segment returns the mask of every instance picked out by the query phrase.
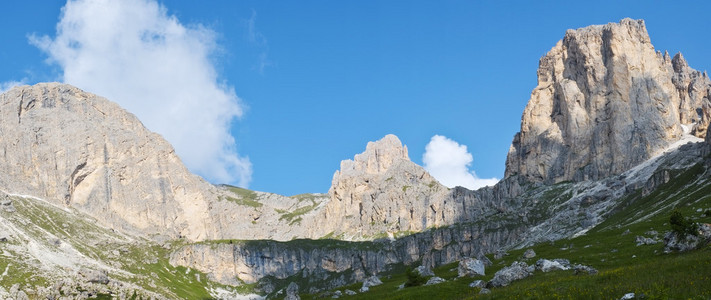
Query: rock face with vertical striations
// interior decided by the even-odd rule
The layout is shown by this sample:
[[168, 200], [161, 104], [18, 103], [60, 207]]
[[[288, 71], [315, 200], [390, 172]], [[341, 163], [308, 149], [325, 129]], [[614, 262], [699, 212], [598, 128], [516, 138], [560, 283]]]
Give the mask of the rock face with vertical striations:
[[0, 186], [13, 192], [36, 196], [58, 204], [74, 207], [96, 218], [106, 226], [129, 232], [163, 234], [167, 237], [183, 236], [194, 240], [209, 238], [214, 231], [209, 216], [208, 197], [215, 197], [216, 189], [199, 177], [190, 173], [183, 165], [170, 144], [157, 134], [148, 131], [137, 118], [110, 101], [68, 85], [53, 83], [44, 83], [31, 86], [17, 87], [0, 96], [0, 147], [3, 157], [0, 161]]
[[395, 135], [388, 135], [378, 141], [368, 143], [365, 152], [356, 155], [353, 160], [345, 160], [341, 162], [341, 170], [335, 172], [329, 194], [331, 199], [325, 206], [317, 222], [322, 235], [342, 236], [346, 239], [361, 239], [389, 233], [408, 231], [418, 232], [430, 227], [451, 224], [455, 221], [454, 215], [445, 204], [449, 189], [443, 186], [421, 167], [409, 160], [407, 149]]
[[707, 75], [689, 68], [681, 53], [672, 58], [666, 53], [655, 52], [643, 21], [626, 19], [618, 23], [591, 26], [566, 32], [565, 37], [540, 60], [538, 72], [538, 83], [522, 116], [521, 130], [515, 136], [506, 161], [506, 177], [521, 175], [532, 181], [552, 183], [571, 180], [595, 180], [620, 173], [646, 160], [680, 138], [683, 133], [683, 125], [700, 138], [705, 136], [709, 121], [709, 99], [711, 84]]

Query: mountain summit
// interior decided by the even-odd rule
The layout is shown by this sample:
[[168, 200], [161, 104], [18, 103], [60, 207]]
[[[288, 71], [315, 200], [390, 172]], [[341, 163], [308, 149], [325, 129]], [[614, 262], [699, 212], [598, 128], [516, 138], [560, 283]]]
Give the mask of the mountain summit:
[[515, 135], [507, 157], [505, 177], [520, 175], [531, 181], [553, 183], [565, 181], [597, 180], [623, 172], [648, 159], [682, 137], [686, 129], [703, 139], [709, 122], [711, 85], [707, 74], [691, 69], [679, 53], [673, 59], [666, 53], [656, 52], [652, 45], [643, 20], [624, 19], [618, 23], [595, 25], [566, 32], [565, 36], [539, 61], [538, 82], [523, 113], [520, 132]]

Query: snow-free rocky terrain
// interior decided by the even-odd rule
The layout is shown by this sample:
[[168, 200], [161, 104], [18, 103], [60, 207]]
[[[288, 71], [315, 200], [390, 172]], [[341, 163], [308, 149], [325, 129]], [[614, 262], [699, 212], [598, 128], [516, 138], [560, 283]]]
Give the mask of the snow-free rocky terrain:
[[[49, 83], [16, 87], [0, 96], [0, 239], [0, 299], [66, 299], [85, 298], [156, 299], [346, 297], [445, 298], [490, 297], [517, 297], [516, 280], [551, 273], [571, 295], [587, 293], [559, 272], [568, 271], [586, 275], [575, 279], [580, 285], [616, 274], [617, 266], [644, 266], [616, 256], [639, 248], [640, 262], [659, 260], [664, 247], [668, 254], [703, 246], [707, 237], [704, 222], [711, 222], [709, 191], [709, 134], [711, 82], [706, 73], [691, 69], [681, 54], [671, 55], [654, 50], [642, 20], [625, 19], [619, 22], [570, 30], [540, 61], [537, 84], [523, 113], [521, 131], [515, 135], [506, 163], [506, 176], [497, 185], [473, 191], [458, 187], [449, 190], [409, 158], [407, 148], [394, 134], [368, 144], [363, 153], [341, 163], [327, 194], [302, 194], [289, 197], [210, 183], [186, 170], [170, 144], [160, 136], [147, 130], [136, 117], [104, 98], [65, 84]], [[701, 234], [694, 243], [669, 237], [662, 243], [666, 221], [674, 208], [695, 214]], [[692, 253], [678, 256], [706, 269], [711, 262]], [[620, 242], [623, 231], [635, 235], [640, 248]], [[409, 267], [428, 279], [417, 286]], [[579, 246], [585, 255], [571, 256], [576, 248], [570, 241], [590, 243]], [[611, 287], [597, 296], [607, 298], [621, 292]], [[697, 283], [711, 283], [701, 272]], [[691, 290], [670, 295], [685, 296], [698, 290]], [[656, 296], [655, 288], [638, 287]], [[508, 254], [522, 252], [515, 262]], [[602, 245], [595, 240], [615, 238]], [[541, 257], [542, 253], [561, 257]]]

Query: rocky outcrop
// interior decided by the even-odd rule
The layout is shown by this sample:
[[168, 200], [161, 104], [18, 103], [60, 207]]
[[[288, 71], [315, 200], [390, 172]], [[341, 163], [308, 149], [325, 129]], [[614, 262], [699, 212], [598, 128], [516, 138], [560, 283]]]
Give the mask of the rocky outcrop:
[[520, 175], [533, 182], [555, 183], [565, 181], [597, 180], [625, 171], [657, 154], [682, 136], [684, 125], [699, 137], [704, 137], [709, 121], [709, 99], [711, 84], [707, 75], [689, 68], [681, 53], [673, 58], [655, 51], [642, 20], [624, 19], [619, 23], [591, 26], [566, 32], [565, 37], [540, 60], [538, 72], [538, 83], [522, 116], [521, 130], [515, 136], [507, 158], [505, 177]]
[[459, 262], [457, 270], [458, 270], [458, 277], [471, 276], [485, 276], [485, 266], [483, 262], [477, 259], [469, 258], [465, 258]]
[[668, 73], [672, 74], [671, 78], [679, 97], [680, 124], [693, 124], [692, 133], [696, 136], [702, 138], [706, 136], [706, 132], [711, 118], [711, 80], [706, 72], [701, 72], [690, 68], [687, 62], [681, 53], [677, 53], [669, 62], [669, 54], [665, 52], [663, 58]]
[[325, 206], [322, 214], [319, 218], [317, 228], [322, 228], [322, 235], [328, 234], [354, 240], [371, 238], [385, 233], [410, 232], [419, 232], [431, 227], [453, 224], [457, 220], [458, 212], [445, 205], [449, 190], [443, 186], [421, 167], [409, 160], [407, 149], [395, 135], [388, 135], [378, 141], [368, 143], [365, 152], [355, 156], [353, 160], [345, 160], [341, 162], [341, 169], [335, 172], [329, 194], [331, 199]]
[[388, 270], [400, 264], [411, 265], [418, 262], [428, 268], [457, 261], [466, 257], [476, 257], [515, 242], [525, 228], [519, 227], [512, 229], [504, 228], [496, 222], [486, 223], [461, 225], [410, 235], [393, 241], [383, 240], [368, 242], [350, 242], [334, 240], [296, 240], [288, 242], [262, 241], [238, 241], [215, 244], [193, 244], [182, 247], [171, 254], [170, 261], [172, 265], [190, 267], [208, 274], [217, 281], [226, 284], [234, 284], [239, 280], [250, 283], [269, 277], [282, 279], [297, 275], [306, 279], [315, 290], [331, 288], [362, 281], [368, 277]]
[[664, 253], [679, 252], [683, 252], [693, 250], [708, 244], [711, 242], [711, 224], [698, 224], [698, 230], [693, 234], [678, 233], [673, 231], [665, 233], [663, 240], [664, 240]]
[[499, 287], [508, 286], [512, 281], [520, 280], [532, 275], [534, 270], [533, 266], [530, 266], [523, 262], [516, 261], [509, 266], [502, 269], [496, 272], [493, 278], [487, 283], [487, 287]]

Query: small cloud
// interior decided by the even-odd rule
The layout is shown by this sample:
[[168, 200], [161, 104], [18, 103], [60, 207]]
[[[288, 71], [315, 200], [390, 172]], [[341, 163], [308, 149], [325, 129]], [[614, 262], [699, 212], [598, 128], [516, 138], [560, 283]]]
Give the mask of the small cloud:
[[262, 46], [267, 47], [267, 40], [265, 36], [260, 32], [256, 28], [256, 24], [257, 14], [255, 10], [252, 10], [252, 15], [251, 13], [250, 19], [246, 20], [245, 23], [247, 31], [247, 38], [249, 42], [253, 44], [258, 46]]
[[218, 77], [213, 54], [220, 49], [215, 41], [215, 33], [201, 24], [186, 26], [156, 0], [69, 0], [62, 10], [55, 37], [31, 36], [29, 41], [50, 56], [48, 61], [59, 66], [63, 81], [112, 100], [136, 115], [151, 130], [159, 133], [175, 147], [177, 153], [190, 170], [213, 182], [235, 184], [246, 187], [251, 180], [252, 168], [249, 159], [236, 153], [237, 143], [231, 133], [231, 123], [243, 115], [244, 107], [231, 86], [226, 85]]
[[244, 22], [246, 29], [246, 37], [248, 42], [260, 50], [257, 60], [258, 60], [254, 69], [263, 75], [266, 67], [274, 66], [274, 64], [268, 57], [268, 52], [269, 48], [267, 39], [262, 33], [257, 30], [256, 26], [257, 14], [255, 10], [252, 10], [252, 13], [249, 19]]
[[455, 141], [440, 135], [434, 135], [426, 146], [425, 152], [423, 155], [424, 168], [434, 177], [444, 185], [451, 188], [457, 186], [461, 186], [473, 190], [486, 186], [494, 186], [499, 180], [496, 178], [484, 179], [478, 177], [474, 171], [469, 169], [473, 161], [473, 157], [468, 151], [466, 145], [461, 145]]

